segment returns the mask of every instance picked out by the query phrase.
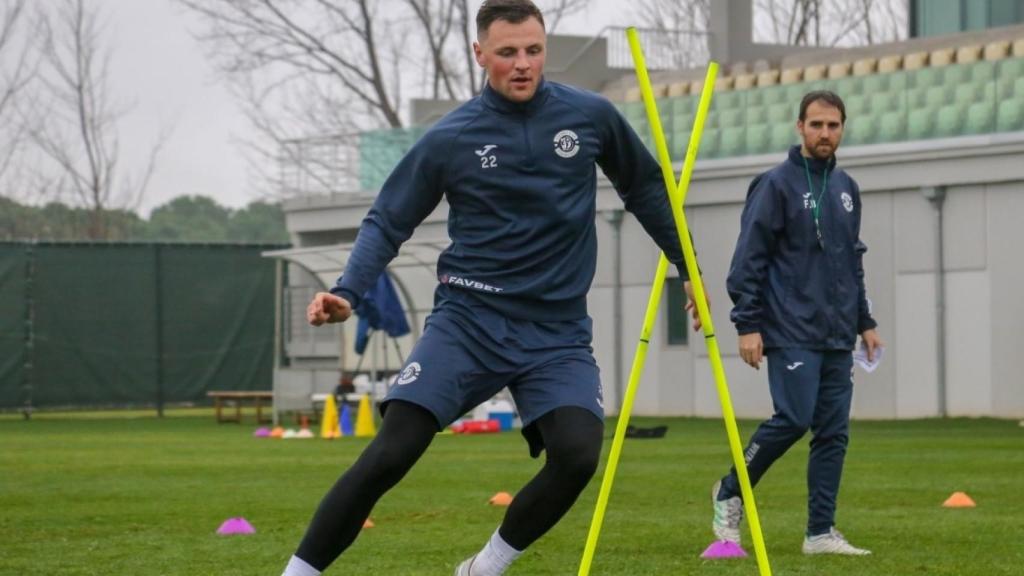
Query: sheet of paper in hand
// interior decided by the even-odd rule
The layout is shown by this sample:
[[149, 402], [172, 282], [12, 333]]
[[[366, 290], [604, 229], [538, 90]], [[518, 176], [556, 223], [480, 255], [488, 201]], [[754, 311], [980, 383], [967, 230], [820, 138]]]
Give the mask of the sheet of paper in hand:
[[866, 372], [871, 373], [878, 367], [884, 354], [884, 347], [879, 347], [874, 350], [873, 357], [871, 361], [868, 360], [867, 350], [861, 341], [861, 345], [853, 351], [853, 358], [856, 364], [863, 368]]

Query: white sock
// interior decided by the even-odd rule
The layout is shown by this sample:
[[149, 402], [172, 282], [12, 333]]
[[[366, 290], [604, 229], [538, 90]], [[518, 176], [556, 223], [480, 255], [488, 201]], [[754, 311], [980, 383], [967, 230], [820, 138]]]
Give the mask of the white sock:
[[321, 572], [317, 570], [300, 558], [293, 555], [281, 576], [320, 576]]
[[471, 576], [501, 576], [511, 564], [515, 560], [521, 555], [523, 551], [516, 550], [501, 538], [497, 529], [488, 542], [478, 554], [473, 562]]

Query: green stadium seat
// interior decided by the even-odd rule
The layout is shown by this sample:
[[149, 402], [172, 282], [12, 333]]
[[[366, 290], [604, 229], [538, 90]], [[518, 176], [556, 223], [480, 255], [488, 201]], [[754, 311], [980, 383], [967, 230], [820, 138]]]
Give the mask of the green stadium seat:
[[996, 71], [996, 81], [998, 85], [998, 93], [1000, 98], [1009, 98], [1013, 96], [1016, 90], [1016, 82], [1019, 78], [1024, 77], [1024, 58], [1017, 58], [1000, 61]]
[[849, 120], [846, 125], [844, 132], [843, 143], [850, 145], [854, 145], [865, 144], [873, 141], [876, 136], [878, 119], [874, 116], [868, 115], [860, 115]]
[[971, 81], [971, 64], [958, 64], [946, 66], [941, 68], [942, 72], [943, 83], [947, 85], [954, 85], [969, 82]]
[[862, 93], [866, 95], [870, 95], [888, 90], [888, 81], [891, 74], [872, 74], [863, 78]]
[[1010, 131], [1017, 131], [1024, 130], [1024, 98], [1019, 97], [1000, 102], [998, 107], [996, 129], [1001, 132]]
[[993, 81], [996, 75], [996, 63], [988, 61], [982, 61], [971, 64], [971, 81], [977, 83], [988, 83]]
[[764, 123], [768, 123], [767, 116], [767, 109], [760, 106], [752, 106], [746, 110], [746, 121], [753, 124]]
[[1024, 77], [1019, 77], [1014, 81], [1013, 96], [1020, 97], [1024, 96]]
[[694, 115], [690, 114], [679, 114], [672, 117], [671, 131], [674, 133], [684, 133], [688, 135], [692, 127], [694, 119]]
[[629, 102], [624, 105], [624, 115], [630, 123], [635, 125], [639, 121], [646, 121], [646, 111], [643, 102]]
[[756, 89], [760, 96], [760, 104], [764, 106], [768, 106], [776, 104], [785, 103], [790, 99], [788, 96], [789, 86], [776, 85], [776, 86], [765, 87]]
[[795, 106], [799, 106], [799, 103], [805, 94], [817, 88], [814, 83], [799, 83], [785, 87], [785, 94], [784, 101], [791, 103]]
[[925, 91], [923, 105], [932, 108], [937, 108], [945, 105], [950, 102], [951, 98], [950, 97], [951, 91], [949, 87], [945, 86], [931, 86]]
[[772, 124], [779, 123], [785, 123], [791, 121], [795, 122], [799, 112], [799, 103], [779, 103], [768, 106], [766, 117], [767, 122]]
[[714, 128], [709, 128], [704, 131], [701, 138], [698, 154], [698, 158], [714, 158], [718, 156], [719, 130]]
[[831, 89], [844, 99], [855, 94], [861, 93], [861, 80], [857, 77], [847, 77], [834, 80], [829, 82]]
[[954, 91], [954, 97], [953, 102], [959, 104], [968, 105], [981, 99], [983, 85], [972, 83], [965, 83], [955, 86]]
[[683, 96], [681, 97], [669, 98], [668, 101], [673, 117], [677, 115], [686, 114], [691, 115], [695, 113], [697, 107], [698, 99], [690, 96]]
[[935, 127], [933, 135], [939, 137], [948, 137], [960, 135], [965, 116], [965, 106], [954, 104], [949, 104], [939, 108], [936, 116]]
[[997, 74], [1005, 78], [1018, 78], [1024, 75], [1024, 58], [1010, 58], [1001, 61], [998, 66]]
[[723, 92], [713, 96], [713, 106], [719, 109], [736, 108], [743, 105], [744, 95], [742, 92]]
[[906, 114], [901, 111], [892, 111], [883, 113], [880, 118], [875, 142], [888, 142], [901, 141], [906, 139]]
[[676, 162], [684, 160], [688, 148], [690, 132], [677, 132], [672, 135], [669, 146], [671, 157]]
[[748, 154], [758, 154], [765, 153], [770, 151], [770, 129], [769, 125], [761, 123], [755, 124], [748, 124], [746, 132], [746, 149]]
[[894, 110], [899, 107], [897, 94], [892, 92], [876, 92], [869, 95], [869, 109], [871, 113], [878, 114]]
[[856, 94], [843, 98], [846, 109], [847, 116], [853, 116], [867, 113], [870, 109], [870, 101], [867, 96]]
[[963, 132], [969, 134], [977, 134], [990, 132], [994, 129], [995, 107], [994, 102], [979, 102], [968, 105], [967, 116]]
[[728, 127], [721, 130], [719, 150], [720, 155], [724, 157], [730, 157], [743, 155], [745, 151], [746, 136], [744, 127]]
[[757, 100], [755, 95], [760, 91], [757, 89], [750, 89], [748, 90], [743, 90], [735, 92], [739, 101], [738, 107], [745, 109], [751, 106], [751, 102]]
[[771, 132], [771, 140], [768, 152], [779, 152], [786, 151], [789, 147], [797, 142], [797, 135], [795, 125], [791, 123], [780, 124], [772, 125]]
[[914, 87], [908, 89], [904, 92], [908, 106], [912, 108], [918, 108], [924, 106], [928, 89], [927, 87]]
[[990, 102], [994, 102], [996, 99], [997, 89], [997, 85], [995, 81], [987, 82], [980, 84], [981, 88], [981, 94], [983, 99]]
[[896, 72], [887, 74], [888, 78], [888, 91], [892, 92], [903, 91], [907, 89], [909, 82], [908, 77], [913, 72]]
[[907, 126], [907, 137], [911, 140], [917, 140], [929, 138], [934, 130], [934, 125], [935, 109], [927, 107], [912, 109], [908, 115]]
[[745, 110], [742, 108], [723, 110], [719, 115], [718, 126], [725, 128], [731, 127], [742, 126], [745, 120]]
[[941, 85], [943, 80], [942, 73], [939, 68], [922, 68], [911, 73], [910, 79], [912, 87], [919, 88], [927, 88]]
[[770, 86], [763, 88], [756, 88], [751, 91], [751, 95], [746, 98], [746, 106], [753, 107], [769, 107], [784, 98], [785, 92], [781, 86]]

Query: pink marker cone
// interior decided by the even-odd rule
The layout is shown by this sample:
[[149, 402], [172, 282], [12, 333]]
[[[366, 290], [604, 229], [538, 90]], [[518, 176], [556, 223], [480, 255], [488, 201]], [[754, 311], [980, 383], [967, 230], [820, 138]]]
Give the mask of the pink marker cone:
[[246, 534], [252, 534], [256, 532], [254, 528], [244, 517], [238, 517], [236, 518], [230, 518], [224, 521], [218, 529], [217, 534], [223, 535]]
[[738, 543], [722, 540], [713, 542], [701, 555], [702, 558], [709, 559], [736, 558], [743, 558], [748, 555]]

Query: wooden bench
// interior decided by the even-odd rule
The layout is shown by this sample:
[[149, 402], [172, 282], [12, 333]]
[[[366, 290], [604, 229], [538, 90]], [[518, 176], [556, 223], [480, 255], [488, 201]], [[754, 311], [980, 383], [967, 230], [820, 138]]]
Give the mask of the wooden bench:
[[[270, 417], [264, 419], [262, 411], [263, 401], [273, 402], [273, 392], [269, 391], [208, 391], [207, 396], [214, 399], [215, 414], [218, 423], [229, 422], [241, 423], [241, 406], [248, 401], [252, 401], [255, 407], [257, 423], [270, 422]], [[235, 412], [234, 416], [223, 414], [222, 410], [225, 403], [233, 403], [235, 407]]]

